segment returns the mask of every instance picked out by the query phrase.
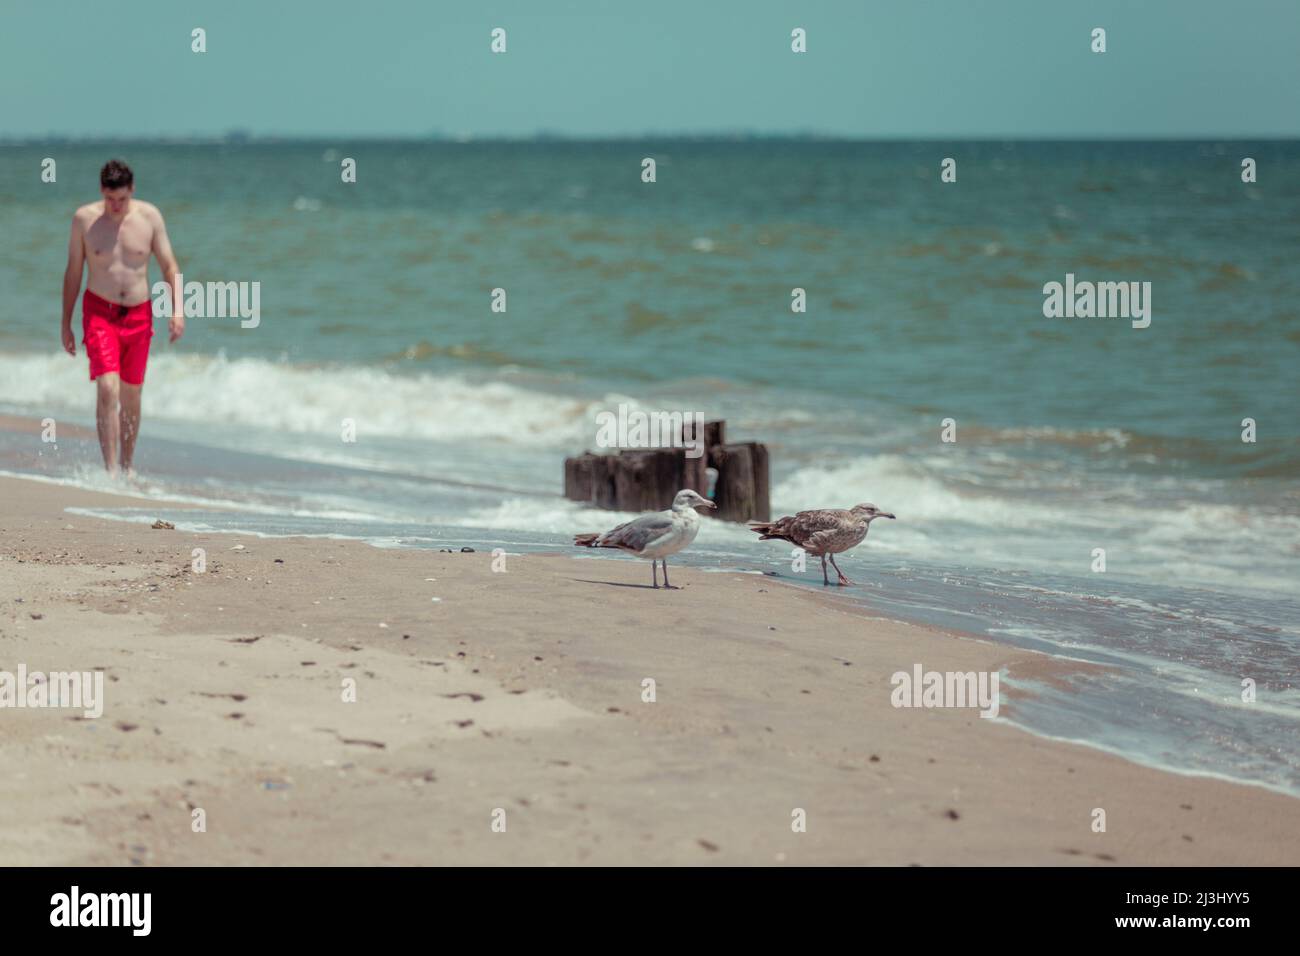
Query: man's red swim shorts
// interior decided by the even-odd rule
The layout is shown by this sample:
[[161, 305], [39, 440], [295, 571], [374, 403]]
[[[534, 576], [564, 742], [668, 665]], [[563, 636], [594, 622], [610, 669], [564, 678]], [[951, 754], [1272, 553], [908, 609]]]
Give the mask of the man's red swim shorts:
[[91, 381], [108, 372], [119, 372], [121, 382], [133, 385], [142, 385], [144, 378], [150, 343], [153, 333], [152, 301], [148, 300], [132, 306], [117, 305], [86, 289], [83, 298], [83, 343], [89, 356]]

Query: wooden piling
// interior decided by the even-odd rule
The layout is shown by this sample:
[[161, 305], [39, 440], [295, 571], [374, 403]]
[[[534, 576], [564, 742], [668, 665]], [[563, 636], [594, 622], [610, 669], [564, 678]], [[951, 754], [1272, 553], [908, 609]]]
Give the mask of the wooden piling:
[[564, 494], [567, 499], [580, 501], [593, 501], [592, 481], [593, 477], [593, 460], [596, 456], [587, 451], [580, 456], [565, 459], [564, 466]]
[[755, 493], [753, 450], [746, 444], [716, 445], [710, 453], [716, 462], [719, 474], [713, 502], [717, 505], [717, 517], [723, 520], [739, 522], [749, 520], [757, 509]]
[[771, 521], [770, 494], [769, 455], [765, 444], [754, 442], [746, 443], [751, 452], [753, 480], [753, 510], [748, 516], [737, 520], [746, 521], [752, 520], [763, 521]]
[[[770, 520], [768, 454], [765, 444], [754, 442], [727, 444], [724, 421], [705, 422], [701, 456], [688, 458], [684, 447], [626, 450], [611, 454], [594, 454], [589, 451], [564, 461], [564, 494], [567, 499], [584, 502], [600, 508], [633, 512], [661, 510], [669, 506], [677, 491], [687, 487], [706, 495], [708, 481], [706, 468], [716, 468], [718, 477], [715, 489], [716, 517], [729, 521]], [[686, 442], [696, 438], [694, 425], [688, 423], [681, 438]]]

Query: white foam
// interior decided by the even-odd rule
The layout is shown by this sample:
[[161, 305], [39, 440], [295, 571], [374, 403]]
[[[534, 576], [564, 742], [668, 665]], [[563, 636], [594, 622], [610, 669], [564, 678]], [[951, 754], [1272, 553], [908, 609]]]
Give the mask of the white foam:
[[1065, 573], [1088, 574], [1094, 546], [1107, 548], [1109, 576], [1130, 576], [1185, 586], [1197, 584], [1243, 592], [1293, 592], [1295, 555], [1300, 553], [1300, 516], [1267, 513], [1234, 504], [1151, 500], [1141, 493], [1101, 502], [1082, 493], [1076, 498], [1056, 494], [1033, 497], [981, 491], [971, 461], [955, 451], [951, 457], [880, 454], [796, 470], [773, 487], [773, 513], [786, 514], [807, 508], [844, 507], [867, 500], [898, 515], [897, 523], [876, 521], [867, 546], [878, 552], [943, 563], [966, 561], [1001, 568], [1050, 568]]
[[870, 501], [882, 508], [899, 513], [900, 528], [909, 523], [932, 521], [954, 522], [1007, 528], [1035, 528], [1048, 519], [1059, 523], [1063, 516], [1060, 509], [987, 495], [959, 494], [953, 487], [922, 469], [923, 463], [901, 455], [881, 454], [850, 460], [838, 465], [805, 467], [796, 471], [773, 489], [773, 507], [787, 513], [804, 509], [832, 506], [849, 507], [856, 503]]
[[[396, 374], [379, 367], [360, 366], [314, 367], [249, 358], [165, 353], [151, 357], [145, 401], [148, 416], [157, 419], [227, 423], [339, 438], [343, 419], [354, 419], [359, 441], [367, 435], [452, 440], [494, 439], [541, 446], [577, 445], [590, 440], [588, 424], [595, 414], [590, 403], [498, 382], [476, 382], [456, 375]], [[92, 397], [84, 365], [63, 355], [0, 355], [0, 401], [27, 409], [42, 417], [69, 409], [83, 414]]]

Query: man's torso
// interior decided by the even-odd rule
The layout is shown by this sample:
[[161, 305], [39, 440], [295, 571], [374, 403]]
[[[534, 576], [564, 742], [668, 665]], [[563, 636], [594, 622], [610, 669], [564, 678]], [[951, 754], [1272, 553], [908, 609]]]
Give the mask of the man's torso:
[[148, 265], [154, 238], [152, 219], [140, 201], [136, 200], [120, 223], [104, 215], [102, 201], [87, 206], [89, 223], [84, 234], [85, 257], [88, 268], [87, 289], [110, 302], [130, 306], [149, 300]]

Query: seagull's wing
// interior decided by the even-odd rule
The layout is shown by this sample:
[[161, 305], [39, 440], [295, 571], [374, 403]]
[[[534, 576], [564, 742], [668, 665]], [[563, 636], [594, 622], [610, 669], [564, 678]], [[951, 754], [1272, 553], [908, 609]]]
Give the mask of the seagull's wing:
[[640, 553], [651, 543], [669, 532], [672, 526], [672, 516], [667, 511], [645, 515], [620, 525], [602, 535], [599, 544], [603, 547], [614, 547]]
[[810, 551], [820, 551], [842, 533], [851, 521], [851, 513], [838, 509], [823, 509], [799, 512], [790, 520], [789, 529], [790, 537], [802, 547]]

